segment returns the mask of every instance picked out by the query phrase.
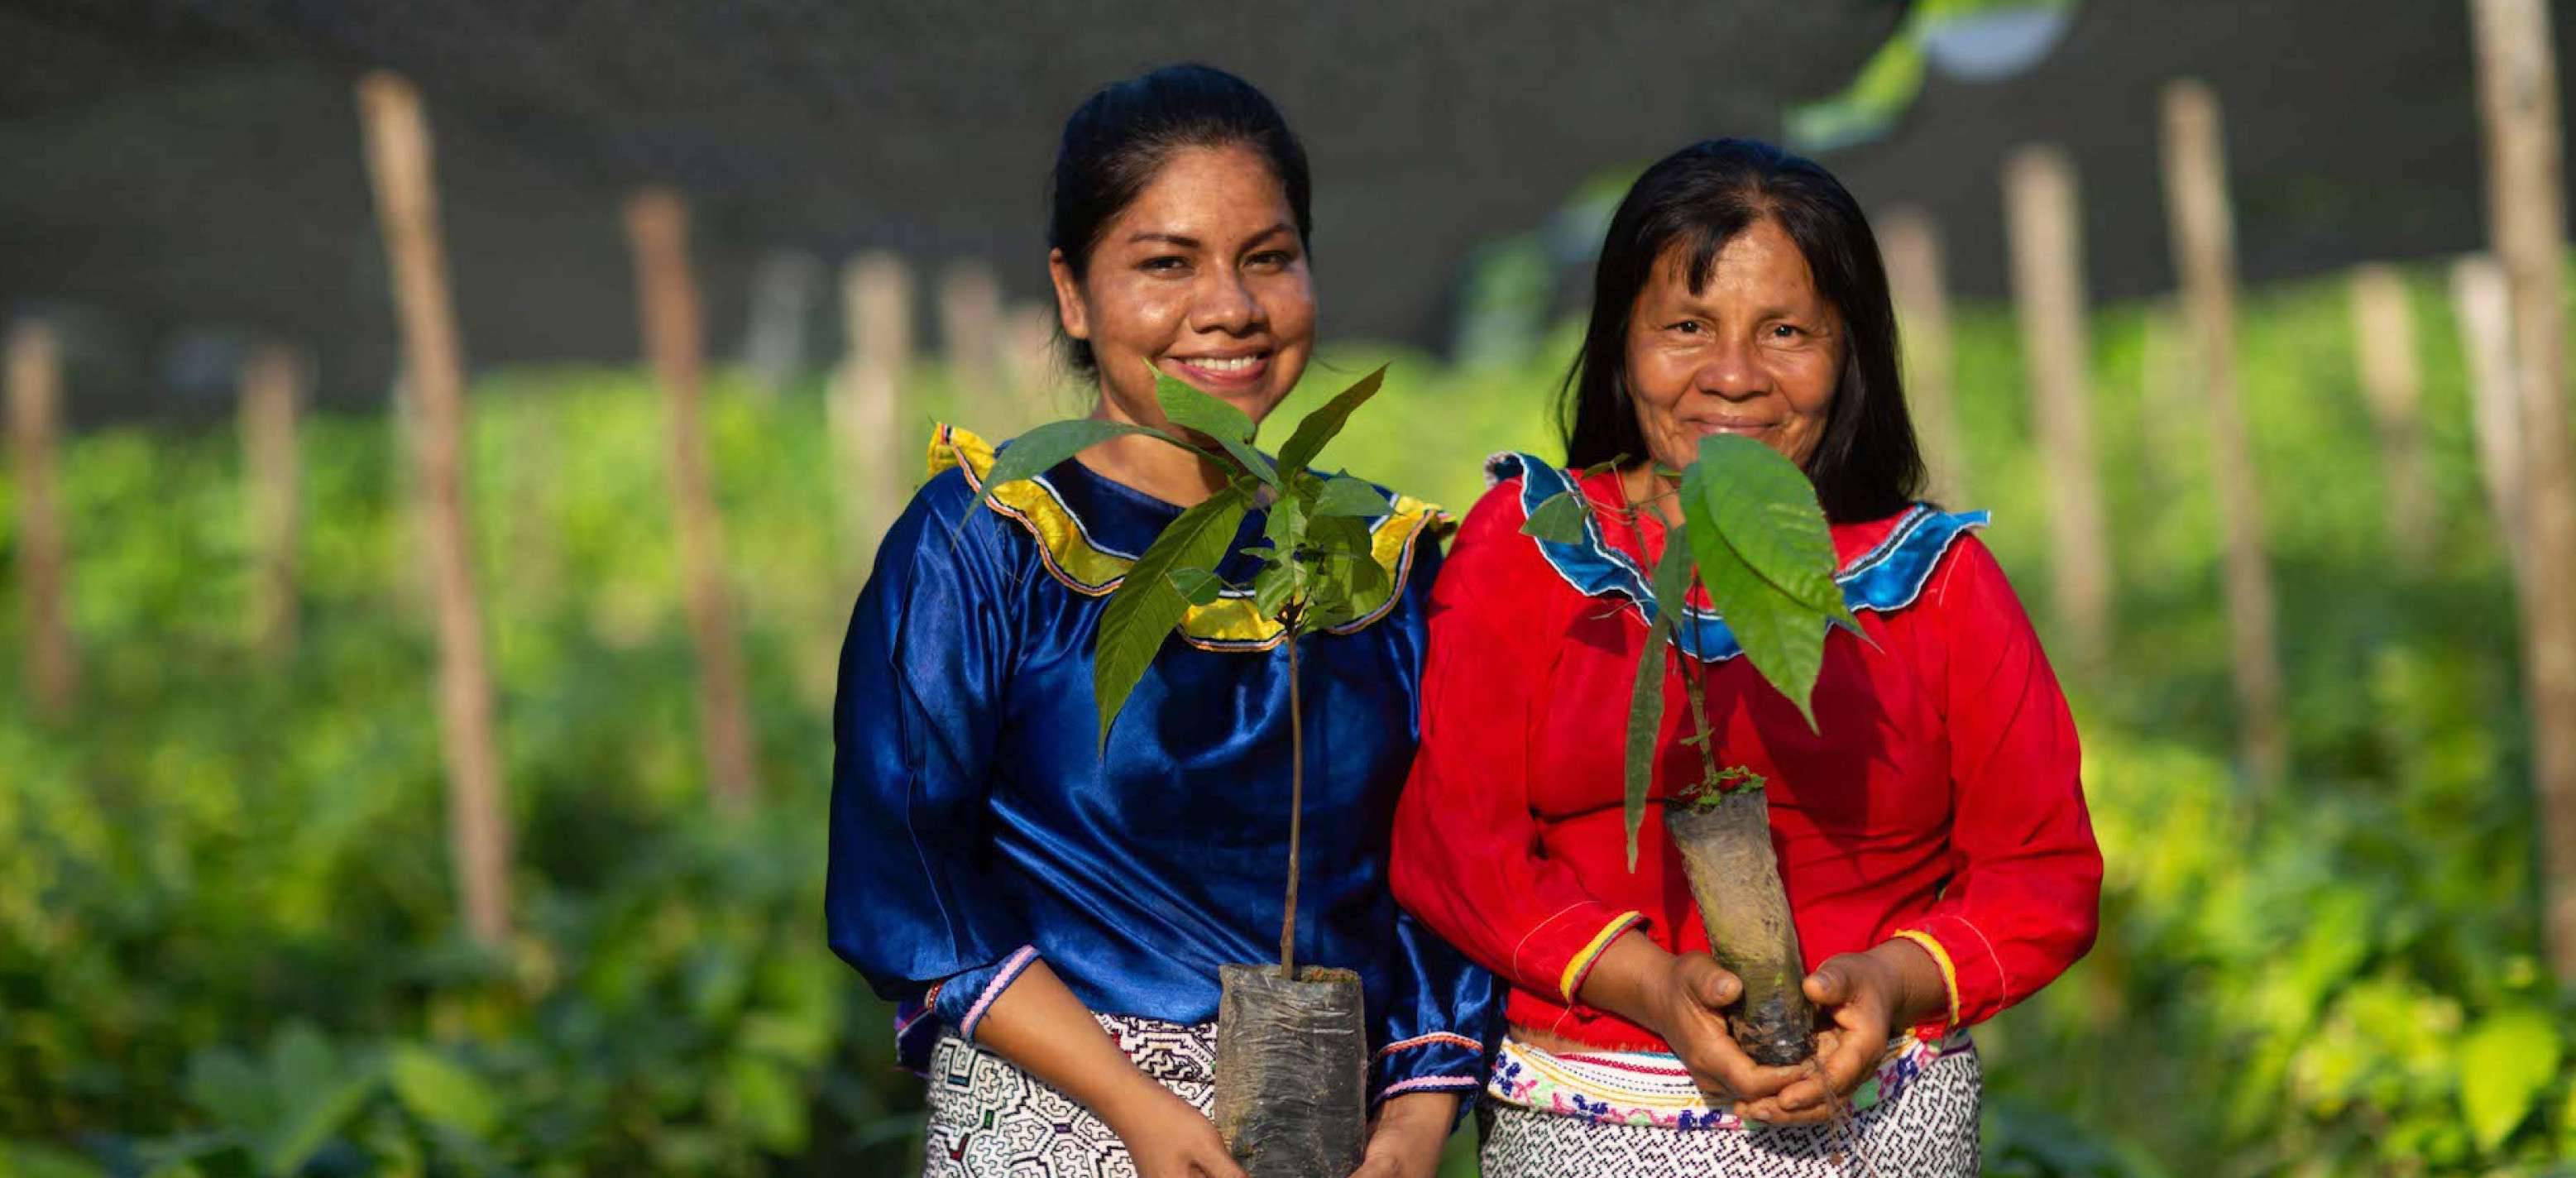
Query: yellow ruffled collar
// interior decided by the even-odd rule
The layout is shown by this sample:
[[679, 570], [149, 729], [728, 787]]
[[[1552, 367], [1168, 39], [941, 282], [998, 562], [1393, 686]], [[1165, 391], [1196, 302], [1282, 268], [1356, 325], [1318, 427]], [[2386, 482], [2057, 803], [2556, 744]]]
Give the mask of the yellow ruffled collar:
[[[1044, 476], [998, 485], [987, 502], [992, 510], [1021, 524], [1037, 543], [1043, 564], [1054, 579], [1072, 591], [1089, 596], [1105, 596], [1120, 586], [1134, 557], [1103, 548]], [[1389, 499], [1393, 511], [1372, 524], [1372, 553], [1387, 575], [1385, 595], [1348, 623], [1330, 628], [1331, 633], [1349, 633], [1368, 627], [1389, 614], [1400, 599], [1419, 542], [1427, 536], [1435, 541], [1455, 524], [1438, 506], [1396, 493]], [[1247, 596], [1225, 596], [1210, 605], [1189, 607], [1180, 626], [1181, 635], [1194, 646], [1214, 650], [1262, 650], [1276, 646], [1284, 636], [1284, 626], [1258, 612]], [[993, 446], [970, 431], [943, 422], [935, 428], [928, 455], [931, 476], [956, 467], [980, 494], [993, 462]]]

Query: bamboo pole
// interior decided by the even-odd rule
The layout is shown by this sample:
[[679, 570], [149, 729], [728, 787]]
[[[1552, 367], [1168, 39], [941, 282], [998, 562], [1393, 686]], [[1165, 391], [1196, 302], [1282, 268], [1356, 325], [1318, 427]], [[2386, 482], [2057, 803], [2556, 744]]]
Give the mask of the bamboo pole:
[[2380, 450], [2387, 529], [2392, 549], [2408, 567], [2420, 568], [2431, 558], [2435, 524], [2420, 403], [2420, 368], [2415, 343], [2412, 311], [2403, 277], [2391, 266], [2374, 264], [2357, 267], [2351, 278], [2352, 311], [2358, 373]]
[[2549, 11], [2543, 0], [2470, 0], [2488, 164], [2491, 234], [2511, 295], [2522, 456], [2524, 556], [2519, 569], [2519, 597], [2541, 837], [2546, 939], [2553, 969], [2561, 983], [2576, 983], [2576, 455], [2572, 455], [2565, 381], [2565, 206], [2560, 95]]
[[1934, 497], [1965, 503], [1970, 495], [1955, 402], [1955, 371], [1951, 325], [1940, 242], [1932, 221], [1922, 210], [1908, 206], [1895, 209], [1884, 219], [1881, 237], [1890, 281], [1902, 322], [1907, 400], [1924, 443]]
[[942, 275], [939, 297], [941, 343], [954, 396], [952, 412], [961, 423], [994, 437], [1008, 434], [1012, 405], [1003, 385], [1001, 293], [990, 267], [980, 260], [970, 259], [949, 264]]
[[858, 472], [843, 481], [842, 523], [848, 548], [864, 563], [880, 536], [902, 510], [913, 475], [922, 466], [908, 440], [900, 436], [903, 391], [910, 375], [913, 332], [910, 271], [899, 256], [874, 252], [856, 257], [844, 268], [843, 285], [847, 354], [836, 379], [830, 406], [831, 426], [843, 469]]
[[58, 339], [51, 322], [31, 317], [14, 325], [7, 342], [7, 381], [9, 437], [17, 514], [19, 595], [26, 646], [23, 676], [39, 716], [58, 723], [71, 717], [79, 687], [78, 655], [66, 619], [67, 577], [66, 543], [59, 505], [57, 454], [62, 380]]
[[279, 343], [255, 346], [246, 359], [240, 375], [240, 430], [244, 453], [244, 487], [253, 564], [251, 626], [255, 649], [272, 665], [291, 659], [298, 639], [299, 608], [297, 551], [301, 516], [298, 417], [305, 398], [306, 368], [295, 351]]
[[463, 474], [466, 412], [463, 364], [449, 285], [435, 189], [431, 140], [419, 96], [407, 81], [387, 71], [362, 78], [357, 90], [380, 229], [385, 243], [406, 360], [406, 391], [418, 414], [414, 452], [423, 510], [424, 538], [435, 580], [434, 612], [439, 646], [439, 700], [449, 787], [450, 834], [466, 930], [474, 939], [495, 947], [509, 937], [511, 833], [505, 817], [505, 785], [496, 743], [481, 613], [476, 594]]
[[2089, 678], [2100, 674], [2108, 660], [2113, 615], [2113, 578], [2100, 475], [2092, 439], [2081, 229], [2075, 176], [2070, 161], [2055, 147], [2036, 145], [2019, 149], [2006, 160], [2004, 182], [2012, 256], [2013, 288], [2042, 458], [2049, 484], [2052, 604], [2058, 631], [2066, 640], [2071, 663]]
[[2177, 269], [2199, 364], [2201, 417], [2209, 426], [2210, 457], [2223, 535], [2223, 578], [2237, 700], [2241, 756], [2257, 783], [2276, 784], [2287, 774], [2289, 754], [2274, 592], [2266, 556], [2256, 468], [2239, 403], [2234, 326], [2236, 260], [2219, 110], [2215, 94], [2197, 80], [2169, 83], [2163, 94], [2164, 187]]
[[2518, 576], [2525, 559], [2521, 430], [2509, 293], [2503, 267], [2488, 255], [2475, 255], [2459, 259], [2450, 270], [2450, 288], [2472, 390], [2475, 441], [2483, 487], [2502, 547]]
[[681, 568], [698, 668], [698, 699], [702, 738], [712, 792], [721, 808], [737, 813], [748, 809], [756, 791], [755, 756], [731, 601], [725, 581], [722, 525], [712, 491], [702, 417], [702, 312], [688, 253], [688, 213], [681, 197], [668, 189], [648, 188], [631, 197], [626, 207], [626, 225], [636, 270], [643, 337], [666, 396], [670, 434], [670, 478]]

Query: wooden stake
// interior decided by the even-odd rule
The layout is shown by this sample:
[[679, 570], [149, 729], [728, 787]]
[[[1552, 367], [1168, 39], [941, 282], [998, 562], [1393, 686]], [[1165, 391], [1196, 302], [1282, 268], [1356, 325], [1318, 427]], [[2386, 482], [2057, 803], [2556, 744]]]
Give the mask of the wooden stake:
[[2509, 289], [2503, 268], [2489, 255], [2461, 257], [2450, 269], [2450, 287], [2473, 395], [2475, 438], [2483, 487], [2502, 547], [2518, 577], [2525, 558], [2524, 490], [2521, 414], [2516, 378]]
[[2275, 785], [2287, 774], [2289, 751], [2273, 589], [2266, 558], [2256, 469], [2239, 404], [2233, 325], [2236, 265], [2219, 110], [2214, 94], [2197, 80], [2169, 83], [2163, 95], [2165, 192], [2177, 271], [2182, 276], [2184, 308], [2200, 365], [2201, 418], [2209, 424], [2212, 467], [2224, 543], [2223, 570], [2234, 679], [2240, 714], [2240, 753], [2256, 782]]
[[297, 553], [300, 528], [300, 466], [297, 440], [298, 418], [304, 398], [305, 366], [294, 350], [277, 343], [257, 345], [245, 360], [240, 377], [240, 429], [244, 451], [244, 489], [253, 562], [251, 626], [255, 648], [265, 660], [274, 665], [290, 659], [297, 643], [298, 622]]
[[2392, 266], [2373, 264], [2356, 268], [2350, 281], [2358, 373], [2380, 448], [2387, 528], [2392, 549], [2405, 566], [2420, 569], [2431, 559], [2435, 523], [2420, 405], [2420, 371], [2415, 343], [2412, 311], [2404, 280]]
[[1002, 383], [1002, 308], [999, 287], [988, 264], [972, 259], [953, 263], [943, 272], [940, 291], [941, 341], [951, 386], [955, 391], [952, 412], [963, 425], [993, 438], [1009, 436], [1016, 421], [1006, 421], [1013, 407]]
[[19, 592], [26, 643], [24, 679], [39, 715], [56, 724], [71, 717], [79, 687], [78, 657], [66, 619], [67, 558], [60, 510], [56, 458], [60, 417], [61, 379], [59, 345], [52, 325], [43, 319], [25, 319], [10, 332], [7, 348], [7, 384], [11, 461], [17, 507]]
[[2087, 677], [2099, 676], [2108, 661], [2113, 615], [2113, 577], [2099, 470], [2092, 441], [2085, 288], [2076, 182], [2070, 162], [2053, 146], [2020, 148], [2006, 161], [2004, 181], [2013, 263], [2013, 286], [2043, 462], [2049, 482], [2052, 600], [2058, 631], [2066, 638], [2070, 663]]
[[1032, 303], [1016, 305], [1006, 315], [1004, 330], [1005, 347], [1002, 356], [1006, 385], [1014, 406], [1012, 423], [1052, 416], [1045, 403], [1057, 384], [1053, 345], [1058, 313], [1051, 303]]
[[2511, 297], [2523, 469], [2524, 554], [2519, 577], [2525, 665], [2543, 851], [2544, 926], [2553, 969], [2561, 983], [2576, 983], [2576, 455], [2572, 455], [2565, 378], [2565, 205], [2560, 95], [2549, 11], [2545, 0], [2470, 0], [2489, 173], [2490, 220], [2495, 250], [2504, 267]]
[[816, 292], [822, 281], [822, 266], [811, 254], [781, 250], [764, 258], [754, 276], [751, 300], [751, 318], [744, 346], [744, 361], [755, 389], [764, 397], [773, 397], [807, 364], [807, 336]]
[[2180, 314], [2170, 298], [2149, 300], [2142, 315], [2140, 349], [2140, 389], [2138, 429], [2144, 461], [2140, 473], [2141, 486], [2150, 501], [2168, 500], [2181, 491], [2188, 480], [2185, 472], [2206, 457], [2192, 452], [2193, 443], [2179, 424], [2199, 411], [2188, 395], [2191, 365], [2184, 346]]
[[466, 410], [462, 357], [449, 286], [433, 176], [432, 143], [418, 95], [408, 82], [387, 71], [362, 78], [357, 90], [381, 235], [384, 239], [406, 359], [406, 389], [419, 414], [414, 453], [424, 511], [423, 536], [435, 578], [434, 610], [440, 655], [439, 696], [449, 787], [450, 833], [466, 930], [474, 939], [494, 947], [509, 937], [511, 833], [505, 817], [505, 786], [496, 744], [480, 607], [476, 595], [463, 475]]
[[849, 352], [837, 377], [831, 405], [831, 422], [843, 469], [858, 472], [844, 481], [843, 522], [847, 541], [864, 566], [879, 537], [903, 509], [911, 485], [922, 466], [907, 438], [901, 437], [903, 389], [910, 376], [913, 329], [911, 306], [912, 286], [909, 268], [895, 254], [864, 254], [849, 262], [842, 280]]
[[1889, 277], [1902, 322], [1907, 400], [1924, 444], [1934, 497], [1964, 504], [1970, 495], [1954, 396], [1955, 373], [1950, 319], [1939, 238], [1927, 213], [1912, 207], [1899, 207], [1884, 219], [1881, 240]]
[[721, 519], [712, 494], [702, 416], [702, 320], [699, 295], [688, 257], [686, 206], [676, 192], [650, 187], [634, 195], [626, 206], [626, 225], [635, 262], [644, 341], [666, 395], [670, 432], [670, 476], [681, 568], [699, 671], [699, 713], [709, 780], [718, 804], [733, 813], [747, 810], [756, 791], [755, 756], [730, 597], [725, 581]]

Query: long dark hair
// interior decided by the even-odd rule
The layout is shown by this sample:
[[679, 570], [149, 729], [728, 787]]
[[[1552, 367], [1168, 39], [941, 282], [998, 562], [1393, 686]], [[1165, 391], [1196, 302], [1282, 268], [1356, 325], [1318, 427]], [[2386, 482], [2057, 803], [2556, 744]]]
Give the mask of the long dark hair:
[[[1050, 183], [1049, 246], [1062, 252], [1071, 271], [1080, 278], [1109, 223], [1133, 201], [1174, 151], [1186, 147], [1246, 146], [1262, 157], [1283, 187], [1301, 241], [1311, 240], [1310, 173], [1303, 147], [1276, 106], [1253, 85], [1226, 71], [1195, 63], [1168, 66], [1102, 88], [1079, 106], [1065, 124]], [[1095, 373], [1097, 364], [1087, 341], [1062, 339], [1068, 362], [1079, 372]]]
[[1767, 143], [1730, 137], [1686, 146], [1652, 166], [1632, 186], [1612, 218], [1596, 267], [1592, 307], [1583, 345], [1561, 388], [1558, 410], [1570, 467], [1586, 467], [1619, 457], [1642, 458], [1649, 452], [1627, 389], [1627, 338], [1633, 306], [1659, 258], [1675, 241], [1688, 243], [1694, 284], [1706, 275], [1724, 244], [1762, 218], [1774, 220], [1800, 248], [1821, 294], [1837, 308], [1846, 326], [1844, 362], [1820, 442], [1804, 465], [1828, 517], [1838, 523], [1879, 518], [1902, 509], [1919, 495], [1926, 475], [1902, 391], [1895, 317], [1880, 252], [1860, 205], [1825, 168]]

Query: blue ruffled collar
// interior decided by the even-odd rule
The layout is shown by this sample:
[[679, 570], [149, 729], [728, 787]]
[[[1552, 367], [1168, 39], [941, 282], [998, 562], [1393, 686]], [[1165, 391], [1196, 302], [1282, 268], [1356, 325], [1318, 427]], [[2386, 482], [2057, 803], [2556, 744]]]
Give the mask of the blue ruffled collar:
[[[1918, 502], [1899, 515], [1889, 533], [1868, 551], [1847, 562], [1835, 577], [1851, 610], [1893, 613], [1914, 604], [1948, 548], [1964, 533], [1990, 523], [1987, 511], [1948, 513]], [[1606, 543], [1597, 518], [1586, 518], [1584, 540], [1575, 544], [1532, 539], [1552, 568], [1576, 591], [1586, 596], [1620, 595], [1640, 618], [1651, 623], [1656, 607], [1648, 589], [1650, 575], [1633, 556]], [[1520, 498], [1524, 516], [1558, 493], [1582, 493], [1574, 479], [1554, 465], [1524, 453], [1500, 453], [1487, 460], [1489, 486], [1517, 477], [1521, 479]], [[1685, 605], [1682, 622], [1673, 628], [1675, 643], [1692, 656], [1712, 664], [1736, 657], [1742, 650], [1720, 616], [1711, 610]]]

